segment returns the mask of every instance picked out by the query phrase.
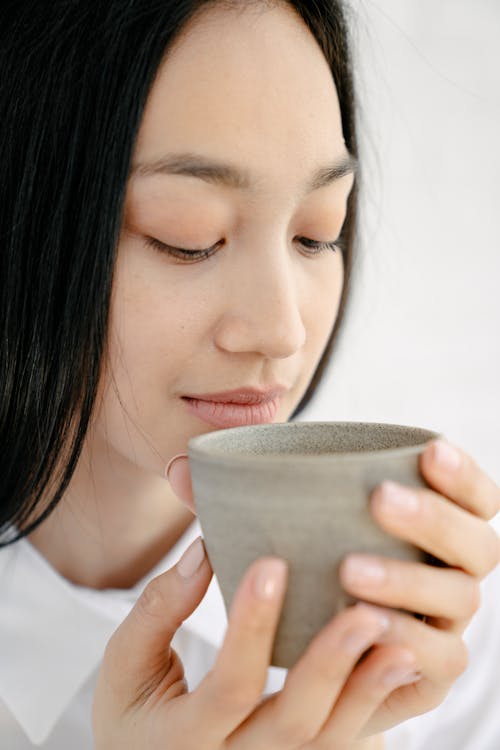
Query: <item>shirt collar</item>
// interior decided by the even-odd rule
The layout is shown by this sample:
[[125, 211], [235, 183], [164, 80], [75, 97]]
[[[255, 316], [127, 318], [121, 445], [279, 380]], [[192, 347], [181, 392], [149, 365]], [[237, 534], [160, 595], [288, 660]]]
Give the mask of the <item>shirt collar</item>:
[[[160, 563], [129, 591], [114, 589], [99, 591], [74, 585], [62, 577], [25, 538], [0, 550], [0, 697], [34, 744], [42, 744], [82, 686], [99, 665], [105, 646], [111, 635], [128, 613], [147, 582], [176, 563], [184, 550], [201, 531], [197, 518]], [[181, 627], [217, 647], [222, 643], [227, 621], [220, 589], [214, 576], [201, 604]]]

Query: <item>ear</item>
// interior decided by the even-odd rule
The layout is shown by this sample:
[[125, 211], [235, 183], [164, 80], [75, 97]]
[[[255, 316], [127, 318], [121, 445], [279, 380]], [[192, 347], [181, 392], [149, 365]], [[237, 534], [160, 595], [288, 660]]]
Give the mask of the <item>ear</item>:
[[165, 470], [165, 474], [174, 492], [183, 503], [190, 509], [192, 513], [196, 514], [192, 489], [191, 476], [190, 477], [188, 454], [178, 454], [170, 460]]

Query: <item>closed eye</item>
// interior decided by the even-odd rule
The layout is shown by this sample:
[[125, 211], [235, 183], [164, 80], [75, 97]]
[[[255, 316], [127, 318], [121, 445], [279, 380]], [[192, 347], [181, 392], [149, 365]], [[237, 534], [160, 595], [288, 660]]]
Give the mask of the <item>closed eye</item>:
[[[225, 244], [223, 239], [207, 249], [189, 249], [170, 246], [152, 237], [145, 237], [146, 244], [152, 247], [161, 253], [183, 260], [190, 261], [205, 259], [215, 254], [220, 246]], [[317, 256], [329, 250], [334, 251], [342, 249], [340, 238], [334, 241], [328, 242], [315, 241], [304, 237], [299, 237], [298, 240], [307, 250], [304, 254], [307, 256]]]

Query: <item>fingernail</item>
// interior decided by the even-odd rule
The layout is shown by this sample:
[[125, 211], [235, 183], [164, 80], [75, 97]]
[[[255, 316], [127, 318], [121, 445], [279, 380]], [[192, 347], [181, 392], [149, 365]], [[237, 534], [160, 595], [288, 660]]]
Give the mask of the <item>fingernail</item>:
[[384, 481], [380, 486], [379, 502], [389, 510], [400, 514], [409, 515], [413, 515], [418, 509], [418, 498], [416, 493], [405, 487], [391, 481]]
[[287, 567], [285, 561], [280, 559], [269, 560], [268, 562], [259, 569], [254, 580], [254, 590], [257, 597], [263, 600], [271, 600], [276, 597], [281, 591], [284, 584]]
[[394, 688], [414, 683], [420, 680], [422, 676], [421, 672], [415, 669], [408, 669], [408, 667], [393, 667], [385, 672], [382, 677], [382, 683], [387, 687]]
[[365, 557], [350, 555], [344, 562], [342, 566], [342, 578], [348, 583], [353, 585], [360, 584], [381, 584], [386, 578], [386, 569], [377, 558], [365, 556]]
[[188, 454], [184, 453], [180, 453], [172, 457], [168, 463], [165, 469], [164, 473], [166, 478], [169, 479], [169, 473], [175, 461], [180, 458], [188, 458]]
[[177, 564], [177, 570], [182, 578], [187, 579], [193, 576], [200, 567], [206, 556], [205, 546], [201, 537], [197, 537], [193, 543], [187, 548]]
[[433, 443], [433, 457], [441, 469], [442, 468], [448, 471], [454, 471], [459, 468], [461, 461], [461, 455], [450, 445], [440, 440], [438, 440]]

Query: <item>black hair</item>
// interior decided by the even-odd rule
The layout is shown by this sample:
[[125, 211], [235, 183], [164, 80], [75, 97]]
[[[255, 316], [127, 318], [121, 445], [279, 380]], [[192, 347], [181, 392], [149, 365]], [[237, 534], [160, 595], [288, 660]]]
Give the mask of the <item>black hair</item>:
[[[2, 0], [0, 7], [0, 165], [0, 266], [1, 270], [0, 317], [2, 328], [0, 347], [0, 544], [9, 544], [31, 532], [54, 509], [67, 488], [78, 461], [93, 409], [106, 350], [108, 318], [116, 250], [121, 228], [125, 194], [134, 146], [149, 91], [166, 52], [188, 21], [213, 4], [235, 8], [249, 5], [241, 0], [55, 0]], [[349, 152], [357, 157], [354, 93], [348, 27], [342, 2], [335, 0], [280, 0], [295, 9], [314, 35], [330, 66], [339, 97], [344, 137]], [[322, 377], [343, 319], [348, 293], [356, 226], [357, 198], [355, 187], [349, 198], [347, 218], [342, 232], [345, 280], [337, 321], [314, 375], [292, 419], [308, 404]]]

